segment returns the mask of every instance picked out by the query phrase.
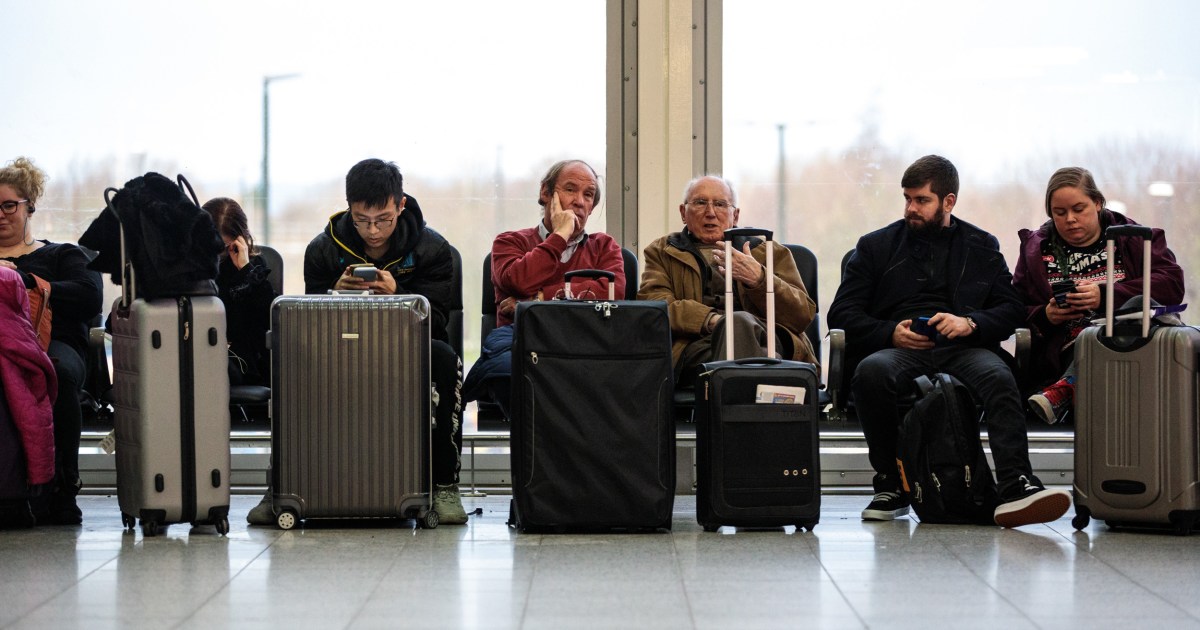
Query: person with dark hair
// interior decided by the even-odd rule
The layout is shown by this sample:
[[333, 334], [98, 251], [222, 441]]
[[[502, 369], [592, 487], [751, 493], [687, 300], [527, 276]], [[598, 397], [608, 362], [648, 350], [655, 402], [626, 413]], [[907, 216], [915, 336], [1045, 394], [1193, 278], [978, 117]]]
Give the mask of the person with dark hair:
[[[306, 294], [324, 294], [331, 290], [361, 291], [369, 290], [377, 294], [420, 294], [429, 301], [430, 313], [432, 382], [439, 395], [435, 410], [436, 424], [432, 437], [432, 465], [435, 494], [432, 504], [443, 524], [465, 524], [467, 520], [458, 486], [461, 452], [462, 362], [449, 344], [447, 326], [453, 287], [453, 256], [449, 242], [427, 225], [418, 201], [404, 191], [402, 174], [394, 163], [368, 158], [351, 167], [345, 181], [348, 208], [331, 215], [324, 231], [308, 244], [303, 261]], [[357, 264], [371, 264], [380, 271], [374, 281], [355, 277], [352, 272]], [[268, 509], [268, 523], [275, 522]]]
[[[592, 167], [582, 160], [563, 160], [552, 165], [540, 182], [538, 202], [542, 209], [542, 217], [536, 226], [503, 233], [495, 238], [492, 248], [492, 281], [495, 292], [497, 326], [484, 341], [480, 359], [473, 365], [464, 389], [465, 401], [477, 400], [486, 394], [498, 404], [507, 419], [509, 413], [513, 319], [518, 301], [549, 300], [561, 297], [564, 291], [564, 273], [582, 269], [599, 269], [615, 273], [613, 286], [615, 295], [624, 296], [626, 281], [621, 250], [618, 243], [605, 233], [586, 233], [585, 228], [589, 216], [598, 205], [601, 193], [597, 174]], [[572, 283], [573, 295], [600, 297], [608, 295], [606, 285], [600, 280], [578, 280]]]
[[84, 250], [71, 243], [55, 243], [36, 239], [34, 227], [35, 212], [45, 186], [46, 174], [25, 157], [19, 157], [0, 171], [0, 265], [18, 271], [27, 289], [36, 287], [38, 277], [50, 286], [49, 304], [52, 310], [52, 332], [48, 352], [57, 373], [59, 393], [53, 406], [56, 473], [51, 489], [32, 504], [38, 524], [81, 524], [82, 514], [75, 501], [80, 485], [78, 461], [82, 415], [79, 398], [86, 379], [89, 326], [102, 310], [102, 283], [99, 274], [87, 269], [89, 259]]
[[219, 197], [204, 203], [203, 208], [212, 218], [226, 248], [220, 259], [217, 281], [219, 296], [225, 306], [230, 358], [230, 385], [270, 385], [270, 355], [266, 347], [266, 335], [270, 328], [270, 311], [273, 300], [278, 296], [269, 279], [270, 269], [255, 247], [245, 212], [234, 199]]
[[[1138, 225], [1134, 220], [1105, 208], [1106, 201], [1090, 172], [1077, 166], [1057, 170], [1048, 181], [1044, 208], [1049, 219], [1036, 230], [1020, 229], [1020, 253], [1012, 280], [1026, 307], [1026, 322], [1033, 334], [1032, 383], [1041, 389], [1027, 399], [1030, 409], [1042, 420], [1052, 425], [1064, 421], [1072, 409], [1076, 376], [1073, 358], [1073, 343], [1078, 334], [1105, 311], [1105, 283], [1108, 259], [1103, 233], [1111, 225]], [[1154, 228], [1151, 243], [1150, 297], [1160, 305], [1179, 305], [1184, 298], [1184, 275], [1167, 243], [1163, 230]], [[1141, 297], [1146, 276], [1143, 266], [1142, 239], [1125, 236], [1117, 239], [1114, 264], [1114, 301], [1117, 306]]]
[[[766, 243], [760, 238], [734, 242], [729, 262], [724, 259], [724, 231], [737, 225], [740, 213], [732, 184], [718, 175], [704, 175], [687, 182], [679, 208], [683, 229], [651, 242], [644, 250], [645, 269], [637, 298], [667, 301], [672, 334], [675, 381], [686, 386], [694, 382], [699, 366], [706, 362], [726, 359], [725, 335], [733, 335], [735, 359], [766, 355]], [[777, 358], [817, 363], [817, 356], [804, 332], [815, 316], [817, 306], [808, 294], [789, 249], [777, 245], [773, 250]], [[734, 276], [734, 310], [732, 322], [725, 322], [725, 273]]]
[[[863, 520], [891, 520], [909, 513], [896, 462], [899, 424], [898, 399], [911, 391], [914, 377], [945, 372], [961, 380], [984, 405], [1001, 503], [995, 508], [994, 519], [999, 526], [1013, 527], [1056, 520], [1068, 510], [1072, 499], [1066, 491], [1045, 489], [1031, 469], [1023, 410], [1017, 385], [999, 346], [1022, 321], [1022, 307], [996, 237], [953, 215], [958, 197], [958, 173], [953, 164], [941, 156], [931, 155], [918, 159], [903, 175], [904, 218], [859, 239], [829, 312], [829, 326], [846, 330], [846, 370], [852, 377], [851, 389], [874, 471], [874, 497], [862, 514]], [[913, 322], [927, 316], [928, 334], [922, 334]]]

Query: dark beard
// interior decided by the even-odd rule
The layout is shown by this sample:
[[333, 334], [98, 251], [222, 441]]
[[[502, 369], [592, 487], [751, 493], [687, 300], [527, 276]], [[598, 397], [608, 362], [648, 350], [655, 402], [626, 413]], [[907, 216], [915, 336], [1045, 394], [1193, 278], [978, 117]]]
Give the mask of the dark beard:
[[921, 220], [920, 224], [914, 225], [907, 216], [905, 221], [910, 235], [926, 239], [932, 239], [940, 232], [943, 227], [945, 217], [944, 204], [937, 209], [931, 220], [927, 221]]

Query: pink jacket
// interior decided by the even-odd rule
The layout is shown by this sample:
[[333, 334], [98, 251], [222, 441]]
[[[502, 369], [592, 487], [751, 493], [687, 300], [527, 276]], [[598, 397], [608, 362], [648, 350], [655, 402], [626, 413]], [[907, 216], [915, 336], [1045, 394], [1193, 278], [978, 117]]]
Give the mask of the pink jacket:
[[58, 384], [54, 367], [46, 353], [42, 351], [28, 317], [28, 298], [24, 284], [17, 271], [0, 266], [0, 374], [14, 423], [20, 435], [26, 458], [28, 482], [31, 486], [51, 482], [55, 471], [54, 432], [52, 407], [57, 394]]

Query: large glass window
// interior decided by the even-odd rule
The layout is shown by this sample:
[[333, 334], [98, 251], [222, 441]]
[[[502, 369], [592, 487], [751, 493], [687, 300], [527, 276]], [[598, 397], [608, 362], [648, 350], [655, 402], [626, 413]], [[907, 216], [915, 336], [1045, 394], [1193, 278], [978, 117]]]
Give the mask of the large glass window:
[[[330, 214], [345, 207], [343, 177], [352, 164], [370, 156], [395, 161], [405, 176], [407, 191], [419, 199], [428, 222], [463, 253], [467, 361], [477, 353], [481, 262], [497, 232], [531, 225], [540, 218], [536, 184], [554, 160], [579, 156], [604, 173], [605, 3], [598, 1], [571, 3], [569, 15], [553, 0], [447, 3], [233, 1], [85, 3], [51, 0], [6, 5], [7, 84], [0, 127], [4, 162], [22, 154], [33, 158], [51, 176], [36, 225], [39, 238], [74, 242], [103, 206], [102, 192], [148, 170], [186, 174], [201, 199], [232, 196], [247, 210], [254, 235], [284, 253], [287, 292], [302, 293], [302, 251]], [[264, 119], [269, 120], [269, 230], [265, 224], [261, 183]], [[602, 227], [606, 219], [601, 208], [591, 220]]]
[[1043, 201], [1047, 179], [1060, 166], [1084, 166], [1093, 172], [1111, 205], [1142, 224], [1164, 228], [1189, 280], [1188, 302], [1200, 306], [1200, 243], [1192, 236], [1200, 227], [1200, 43], [1193, 31], [1200, 18], [1200, 4], [1184, 0], [1025, 3], [925, 2], [784, 3], [752, 0], [724, 3], [724, 170], [740, 187], [743, 224], [777, 227], [783, 239], [812, 247], [821, 262], [820, 307], [826, 312], [838, 286], [840, 260], [862, 234], [902, 217], [901, 173], [914, 159], [933, 152], [947, 157], [959, 168], [962, 183], [954, 214], [995, 234], [1011, 267], [1015, 264], [1019, 228], [1035, 228], [1047, 219]]

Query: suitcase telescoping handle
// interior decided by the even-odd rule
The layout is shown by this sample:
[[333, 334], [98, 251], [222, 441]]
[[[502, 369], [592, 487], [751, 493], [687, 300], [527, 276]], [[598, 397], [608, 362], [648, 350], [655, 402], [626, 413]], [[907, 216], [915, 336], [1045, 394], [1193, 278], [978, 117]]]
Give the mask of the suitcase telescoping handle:
[[1105, 323], [1105, 337], [1113, 337], [1114, 313], [1114, 274], [1115, 242], [1118, 237], [1124, 236], [1141, 237], [1143, 241], [1143, 260], [1142, 267], [1143, 271], [1142, 320], [1142, 337], [1147, 337], [1149, 333], [1150, 321], [1150, 280], [1151, 249], [1153, 232], [1149, 227], [1137, 225], [1110, 226], [1105, 232], [1107, 263]]
[[116, 188], [110, 187], [105, 189], [104, 196], [107, 210], [117, 219], [119, 227], [119, 243], [121, 278], [121, 298], [119, 304], [120, 314], [125, 315], [136, 293], [134, 289], [134, 272], [132, 266], [127, 258], [126, 252], [124, 231], [120, 216], [113, 207], [111, 201], [113, 196], [119, 192]]
[[615, 273], [610, 271], [594, 269], [582, 269], [568, 272], [564, 274], [564, 293], [567, 299], [573, 299], [570, 290], [571, 281], [575, 278], [587, 278], [598, 279], [603, 278], [607, 280], [608, 292], [608, 300], [615, 300]]
[[[775, 330], [774, 276], [772, 231], [758, 228], [731, 228], [723, 233], [726, 272], [725, 277], [725, 326], [731, 326], [733, 319], [733, 282], [731, 270], [732, 248], [732, 239], [736, 237], [762, 236], [767, 243], [766, 256], [766, 275], [767, 279], [766, 294], [767, 358], [775, 358]], [[727, 328], [725, 334], [727, 360], [734, 360], [734, 337]]]

